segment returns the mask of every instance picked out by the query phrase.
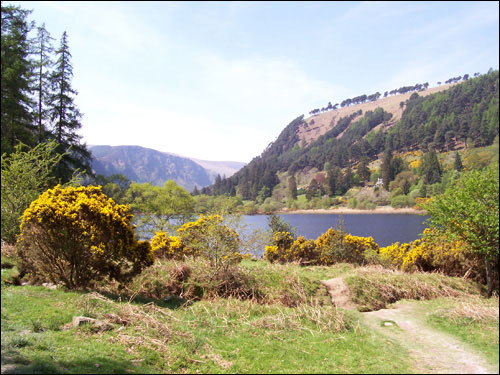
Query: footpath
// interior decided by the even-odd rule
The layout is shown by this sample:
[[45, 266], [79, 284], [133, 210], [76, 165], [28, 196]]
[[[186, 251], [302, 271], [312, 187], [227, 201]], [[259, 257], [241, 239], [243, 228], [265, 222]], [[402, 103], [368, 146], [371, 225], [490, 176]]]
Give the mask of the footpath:
[[[361, 313], [363, 319], [360, 323], [395, 342], [407, 350], [413, 360], [415, 371], [419, 373], [462, 374], [499, 374], [499, 368], [489, 365], [480, 355], [461, 341], [452, 336], [434, 329], [425, 324], [425, 313], [420, 311], [418, 307], [418, 301], [400, 301], [392, 305], [392, 308], [369, 312]], [[349, 290], [341, 278], [321, 281], [329, 293], [335, 306], [355, 311], [356, 306], [352, 301]]]

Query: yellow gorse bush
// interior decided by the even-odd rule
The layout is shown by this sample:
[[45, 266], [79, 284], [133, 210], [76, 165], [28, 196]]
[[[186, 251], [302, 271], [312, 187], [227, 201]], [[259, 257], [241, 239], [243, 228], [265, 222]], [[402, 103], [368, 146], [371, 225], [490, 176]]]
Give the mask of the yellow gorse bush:
[[177, 237], [173, 236], [169, 236], [163, 232], [157, 232], [151, 241], [153, 251], [157, 257], [163, 257], [177, 259], [182, 259], [186, 256], [205, 256], [217, 267], [236, 262], [241, 261], [245, 256], [239, 253], [240, 240], [238, 234], [235, 230], [224, 223], [224, 218], [219, 215], [211, 215], [207, 216], [201, 215], [197, 221], [184, 223], [177, 231]]
[[151, 241], [151, 247], [156, 259], [157, 258], [182, 258], [182, 246], [181, 242], [179, 238], [174, 236], [168, 236], [167, 233], [159, 231], [155, 235]]
[[396, 243], [380, 249], [379, 252], [381, 257], [390, 261], [392, 265], [406, 271], [440, 271], [452, 276], [463, 276], [469, 269], [473, 269], [476, 264], [476, 262], [467, 256], [467, 244], [462, 241], [448, 241], [434, 230], [427, 228], [424, 231], [422, 239], [407, 243], [400, 244]]
[[292, 236], [290, 232], [277, 232], [273, 234], [272, 245], [265, 247], [264, 258], [265, 259], [271, 262], [279, 261], [280, 262], [285, 262], [286, 260], [285, 255], [292, 245], [294, 241]]
[[419, 197], [415, 198], [415, 208], [418, 209], [424, 209], [425, 205], [426, 205], [430, 202], [431, 198], [424, 198]]
[[62, 187], [59, 185], [42, 193], [25, 211], [21, 219], [20, 234], [18, 241], [19, 254], [22, 260], [22, 267], [36, 279], [49, 280], [56, 283], [63, 282], [68, 288], [87, 287], [89, 282], [107, 276], [117, 279], [121, 279], [139, 272], [144, 267], [153, 263], [154, 257], [148, 242], [136, 241], [133, 227], [130, 222], [133, 216], [127, 205], [119, 205], [102, 193], [100, 186]]
[[377, 253], [378, 247], [371, 236], [367, 238], [354, 236], [345, 233], [341, 231], [330, 228], [315, 240], [309, 240], [301, 236], [294, 241], [289, 232], [278, 232], [274, 234], [273, 244], [265, 248], [264, 258], [272, 262], [278, 261], [282, 263], [289, 262], [297, 262], [311, 264], [329, 265], [339, 262], [348, 262], [361, 264], [365, 262], [365, 251], [371, 250]]

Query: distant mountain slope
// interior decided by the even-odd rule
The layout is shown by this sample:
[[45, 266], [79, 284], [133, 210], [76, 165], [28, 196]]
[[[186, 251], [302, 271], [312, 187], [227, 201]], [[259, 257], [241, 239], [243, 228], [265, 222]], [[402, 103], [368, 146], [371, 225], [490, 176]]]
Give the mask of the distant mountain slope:
[[221, 161], [209, 161], [190, 158], [195, 162], [202, 166], [208, 173], [213, 183], [214, 182], [218, 173], [222, 177], [226, 176], [227, 177], [231, 176], [247, 164], [243, 162]]
[[122, 174], [132, 181], [143, 183], [144, 182], [151, 182], [155, 185], [163, 185], [165, 181], [172, 179], [178, 184], [189, 191], [193, 190], [195, 186], [200, 187], [208, 186], [212, 181], [207, 171], [200, 165], [189, 159], [138, 146], [94, 146], [88, 146], [93, 156], [92, 169], [98, 174], [102, 174], [106, 176], [114, 174]]
[[[373, 111], [377, 108], [381, 107], [385, 111], [392, 114], [392, 118], [386, 126], [388, 128], [401, 119], [405, 107], [400, 105], [401, 102], [406, 102], [414, 92], [408, 92], [408, 93], [389, 96], [378, 100], [345, 107], [311, 116], [300, 125], [297, 132], [298, 139], [302, 141], [304, 139], [308, 145], [315, 140], [337, 125], [340, 119], [351, 115], [357, 111], [362, 110], [363, 114], [369, 111]], [[458, 83], [450, 83], [428, 89], [417, 93], [422, 97], [449, 89]]]
[[139, 182], [151, 182], [155, 185], [162, 185], [165, 181], [172, 179], [186, 190], [191, 191], [196, 187], [201, 188], [208, 186], [215, 181], [218, 174], [228, 177], [233, 175], [246, 164], [242, 162], [224, 161], [210, 161], [194, 159], [186, 157], [139, 146], [124, 146], [90, 145], [89, 149], [93, 156], [92, 167], [95, 172], [107, 176], [114, 174], [122, 174], [132, 181]]
[[[264, 200], [272, 195], [274, 187], [279, 184], [278, 173], [286, 172], [288, 177], [294, 176], [298, 173], [315, 168], [320, 171], [337, 168], [354, 168], [362, 158], [372, 161], [379, 159], [384, 151], [389, 149], [393, 152], [424, 151], [430, 149], [440, 152], [447, 152], [466, 147], [482, 147], [492, 144], [498, 134], [499, 112], [499, 72], [492, 70], [473, 79], [464, 78], [461, 83], [443, 85], [425, 90], [415, 89], [418, 85], [405, 87], [392, 91], [404, 93], [383, 98], [368, 100], [366, 94], [352, 99], [353, 105], [342, 104], [340, 109], [330, 103], [327, 108], [313, 110], [314, 115], [306, 119], [301, 115], [288, 124], [276, 139], [263, 152], [230, 178], [218, 181], [207, 189], [213, 194], [238, 194], [247, 200]], [[457, 83], [461, 76], [448, 81]]]

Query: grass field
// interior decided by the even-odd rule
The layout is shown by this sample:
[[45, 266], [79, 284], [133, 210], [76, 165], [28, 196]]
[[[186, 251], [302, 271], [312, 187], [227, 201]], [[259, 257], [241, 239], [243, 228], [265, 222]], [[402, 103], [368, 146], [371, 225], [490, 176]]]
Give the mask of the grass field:
[[[223, 298], [207, 291], [200, 299], [185, 300], [164, 294], [151, 280], [155, 277], [168, 279], [169, 273], [179, 264], [159, 263], [119, 293], [113, 285], [101, 289], [100, 293], [68, 291], [37, 286], [14, 286], [7, 283], [17, 271], [15, 267], [2, 270], [2, 304], [1, 308], [2, 350], [2, 368], [5, 373], [279, 373], [410, 373], [415, 370], [406, 349], [360, 324], [361, 312], [338, 309], [333, 306], [319, 280], [343, 276], [354, 285], [360, 285], [370, 295], [372, 289], [363, 286], [387, 279], [374, 276], [376, 269], [356, 268], [345, 263], [329, 267], [301, 267], [292, 264], [278, 265], [260, 261], [244, 260], [240, 267], [247, 280], [256, 280], [261, 299]], [[491, 300], [493, 318], [484, 316], [480, 323], [463, 326], [463, 322], [441, 312], [472, 298], [483, 301], [472, 284], [441, 280], [440, 284], [457, 291], [457, 296], [422, 302], [430, 312], [429, 323], [466, 340], [471, 333], [475, 336], [472, 344], [490, 357], [498, 354], [498, 299], [496, 299], [496, 327], [494, 304]], [[70, 324], [74, 316], [85, 316], [102, 321], [101, 325], [84, 325], [75, 327]], [[406, 275], [399, 277], [392, 275], [394, 287], [405, 290], [415, 281]], [[190, 263], [193, 281], [198, 272], [194, 263]], [[436, 284], [435, 276], [429, 275], [427, 284]], [[9, 264], [9, 259], [2, 258], [2, 264]]]

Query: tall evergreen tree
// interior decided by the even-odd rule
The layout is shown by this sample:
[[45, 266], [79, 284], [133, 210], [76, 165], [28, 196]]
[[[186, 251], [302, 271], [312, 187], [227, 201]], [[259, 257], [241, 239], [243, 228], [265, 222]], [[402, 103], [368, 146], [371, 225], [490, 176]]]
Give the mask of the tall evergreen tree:
[[306, 189], [305, 195], [306, 193], [306, 198], [309, 202], [314, 196], [316, 196], [320, 188], [320, 186], [316, 179], [314, 177], [310, 182], [310, 183]]
[[435, 153], [434, 150], [429, 150], [423, 157], [421, 168], [420, 172], [424, 179], [424, 183], [429, 184], [433, 184], [441, 181], [442, 169]]
[[381, 173], [383, 185], [386, 190], [388, 190], [390, 181], [392, 181], [393, 177], [393, 173], [391, 165], [392, 157], [392, 153], [390, 149], [386, 149], [386, 151], [384, 154], [381, 169]]
[[74, 97], [78, 92], [71, 87], [71, 80], [73, 76], [73, 68], [71, 64], [71, 57], [67, 40], [67, 33], [64, 31], [61, 41], [60, 46], [55, 52], [57, 59], [55, 63], [55, 67], [50, 78], [52, 91], [49, 110], [53, 124], [53, 128], [52, 135], [59, 145], [58, 149], [58, 153], [68, 152], [69, 153], [62, 161], [57, 170], [57, 177], [65, 181], [69, 179], [76, 169], [90, 173], [90, 168], [89, 163], [91, 156], [85, 144], [80, 143], [81, 137], [75, 132], [82, 127], [80, 120], [82, 116], [79, 111], [74, 102]]
[[289, 197], [295, 200], [297, 199], [297, 187], [296, 180], [294, 176], [292, 176], [288, 179], [288, 183]]
[[33, 66], [30, 57], [30, 48], [28, 36], [33, 27], [32, 23], [28, 22], [27, 18], [31, 11], [8, 5], [4, 7], [2, 3], [1, 8], [1, 134], [1, 154], [14, 152], [14, 147], [19, 141], [33, 147], [36, 142], [31, 111], [33, 104], [31, 97], [31, 83]]
[[365, 157], [363, 157], [357, 167], [357, 173], [360, 178], [361, 182], [369, 181], [370, 177], [370, 171], [368, 167], [368, 159]]
[[37, 93], [37, 105], [34, 112], [36, 123], [38, 130], [38, 141], [39, 143], [43, 142], [46, 136], [47, 130], [45, 122], [48, 119], [47, 106], [49, 100], [50, 90], [49, 70], [53, 64], [50, 55], [54, 50], [51, 43], [53, 39], [45, 28], [45, 24], [43, 24], [37, 28], [38, 33], [34, 41], [35, 67], [36, 83], [34, 89]]
[[350, 166], [348, 166], [345, 171], [343, 181], [343, 189], [345, 192], [350, 189], [353, 185], [354, 180], [353, 179], [353, 175]]
[[457, 171], [463, 171], [463, 167], [464, 168], [462, 163], [461, 158], [458, 152], [456, 152], [455, 155], [454, 165], [454, 169]]

